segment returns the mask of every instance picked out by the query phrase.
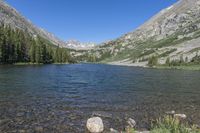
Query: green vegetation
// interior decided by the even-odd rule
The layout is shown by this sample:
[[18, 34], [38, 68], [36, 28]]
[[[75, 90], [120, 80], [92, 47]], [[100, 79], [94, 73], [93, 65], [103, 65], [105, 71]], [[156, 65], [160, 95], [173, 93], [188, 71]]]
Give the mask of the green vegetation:
[[175, 59], [170, 61], [170, 58], [167, 58], [166, 63], [165, 62], [164, 66], [170, 66], [168, 67], [177, 66], [189, 66], [200, 65], [200, 57], [197, 53], [196, 56], [191, 59], [191, 61], [189, 61], [188, 57], [186, 57], [184, 58], [182, 54], [180, 57], [180, 59]]
[[169, 58], [167, 58], [165, 63], [164, 65], [158, 64], [157, 63], [156, 68], [167, 69], [177, 69], [192, 70], [200, 70], [200, 57], [198, 54], [189, 61], [188, 57], [183, 58], [182, 54], [180, 57], [180, 59], [169, 60], [171, 59]]
[[136, 133], [136, 130], [133, 128], [128, 127], [124, 130], [126, 131], [121, 133]]
[[139, 58], [139, 62], [142, 62], [149, 61], [149, 58], [144, 58], [144, 57], [140, 59]]
[[192, 58], [191, 63], [194, 64], [199, 64], [200, 66], [200, 56], [198, 54], [198, 52], [194, 58]]
[[152, 47], [155, 48], [160, 48], [170, 46], [174, 44], [176, 44], [175, 41], [176, 39], [177, 41], [177, 36], [173, 36], [171, 37], [171, 36], [165, 39], [160, 40], [153, 43]]
[[178, 50], [176, 49], [173, 49], [169, 50], [159, 55], [159, 57], [165, 57], [174, 52]]
[[199, 72], [200, 68], [200, 65], [189, 65], [175, 66], [169, 66], [163, 65], [160, 65], [156, 66], [156, 68], [161, 69], [174, 69], [187, 70], [198, 70]]
[[200, 133], [200, 130], [199, 130], [194, 126], [191, 127], [186, 124], [182, 122], [180, 122], [182, 121], [171, 116], [166, 116], [162, 119], [158, 119], [154, 125], [153, 126], [153, 130], [152, 128], [151, 133]]
[[0, 27], [0, 64], [4, 64], [29, 63], [45, 64], [56, 63], [62, 63], [73, 62], [73, 60], [70, 56], [68, 50], [54, 45], [45, 39], [38, 36], [33, 38], [32, 36], [21, 30], [16, 29], [12, 29], [10, 26], [6, 26], [2, 24]]
[[[177, 118], [175, 118], [172, 116], [166, 116], [163, 118], [161, 118], [155, 121], [153, 125], [152, 123], [152, 128], [150, 129], [150, 133], [200, 133], [200, 129], [199, 129], [195, 126], [188, 126], [190, 125], [182, 121]], [[131, 128], [126, 128], [126, 131], [122, 133], [136, 133], [135, 129]]]
[[140, 56], [139, 54], [139, 57], [143, 57], [144, 56], [149, 55], [155, 52], [155, 50], [153, 49], [148, 50], [144, 51]]
[[150, 57], [148, 61], [148, 65], [151, 67], [158, 65], [158, 58], [155, 56], [151, 56], [153, 57]]

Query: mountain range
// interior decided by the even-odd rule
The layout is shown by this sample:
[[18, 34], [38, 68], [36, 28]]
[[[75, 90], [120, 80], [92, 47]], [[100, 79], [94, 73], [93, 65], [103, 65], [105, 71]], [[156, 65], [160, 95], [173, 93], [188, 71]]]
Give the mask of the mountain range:
[[157, 58], [159, 64], [165, 64], [169, 60], [173, 61], [182, 60], [189, 62], [193, 60], [197, 56], [199, 56], [200, 46], [200, 0], [180, 0], [173, 5], [161, 11], [135, 30], [124, 35], [116, 39], [97, 45], [93, 43], [82, 43], [78, 41], [72, 40], [65, 42], [61, 40], [52, 34], [48, 32], [43, 29], [36, 26], [24, 17], [16, 10], [1, 0], [0, 3], [0, 23], [2, 23], [10, 26], [14, 29], [19, 29], [29, 33], [34, 37], [36, 36], [40, 36], [51, 42], [53, 44], [62, 47], [71, 49], [71, 54], [75, 57], [80, 61], [90, 61], [91, 57], [94, 62], [100, 62], [119, 65], [123, 65], [144, 66], [148, 65], [149, 60], [153, 57]]
[[114, 64], [127, 65], [146, 66], [150, 57], [157, 56], [159, 64], [164, 64], [167, 59], [174, 60], [179, 60], [181, 57], [185, 60], [191, 61], [195, 56], [199, 54], [200, 48], [200, 0], [181, 0], [173, 5], [161, 11], [145, 23], [132, 32], [130, 32], [114, 40], [104, 43], [101, 45], [90, 51], [87, 51], [86, 54], [90, 54], [95, 56], [97, 61], [98, 60], [102, 62]]
[[74, 49], [77, 50], [89, 50], [94, 48], [97, 44], [91, 42], [87, 43], [83, 43], [76, 40], [70, 40], [66, 42], [65, 46], [68, 48]]

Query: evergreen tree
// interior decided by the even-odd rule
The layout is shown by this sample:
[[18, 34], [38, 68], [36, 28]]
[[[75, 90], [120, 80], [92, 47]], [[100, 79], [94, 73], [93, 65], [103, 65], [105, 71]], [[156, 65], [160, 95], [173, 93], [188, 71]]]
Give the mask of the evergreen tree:
[[169, 66], [170, 66], [170, 60], [169, 56], [166, 60], [165, 64]]
[[8, 63], [10, 64], [19, 62], [44, 63], [42, 64], [53, 63], [66, 63], [70, 58], [72, 59], [69, 55], [67, 49], [61, 48], [59, 46], [55, 46], [48, 41], [41, 37], [34, 38], [30, 35], [28, 34], [24, 31], [18, 29], [14, 30], [10, 26], [6, 26], [2, 24], [1, 26], [0, 24], [0, 64], [4, 64]]

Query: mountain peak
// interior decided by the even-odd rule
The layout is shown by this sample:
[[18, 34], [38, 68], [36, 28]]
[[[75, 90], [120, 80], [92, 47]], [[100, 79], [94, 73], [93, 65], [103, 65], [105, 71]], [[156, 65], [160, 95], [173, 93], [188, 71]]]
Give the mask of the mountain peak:
[[86, 50], [94, 48], [96, 45], [96, 44], [91, 42], [85, 43], [83, 43], [77, 40], [68, 40], [66, 43], [66, 47], [78, 50]]

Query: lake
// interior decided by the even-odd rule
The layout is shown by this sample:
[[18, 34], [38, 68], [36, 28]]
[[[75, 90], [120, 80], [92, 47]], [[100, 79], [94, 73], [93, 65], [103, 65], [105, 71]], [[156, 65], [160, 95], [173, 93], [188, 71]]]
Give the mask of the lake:
[[96, 64], [75, 64], [71, 65], [49, 65], [17, 66], [7, 65], [0, 66], [0, 133], [7, 132], [39, 132], [41, 131], [50, 133], [56, 132], [77, 133], [86, 132], [85, 125], [88, 118], [93, 114], [97, 114], [101, 115], [107, 128], [123, 129], [126, 125], [126, 120], [130, 117], [137, 121], [137, 128], [141, 129], [149, 128], [149, 122], [154, 119], [164, 115], [168, 111], [174, 110], [178, 113], [185, 113], [188, 117], [188, 121], [196, 124], [200, 124], [200, 71], [168, 70], [147, 69], [134, 67], [126, 67]]

